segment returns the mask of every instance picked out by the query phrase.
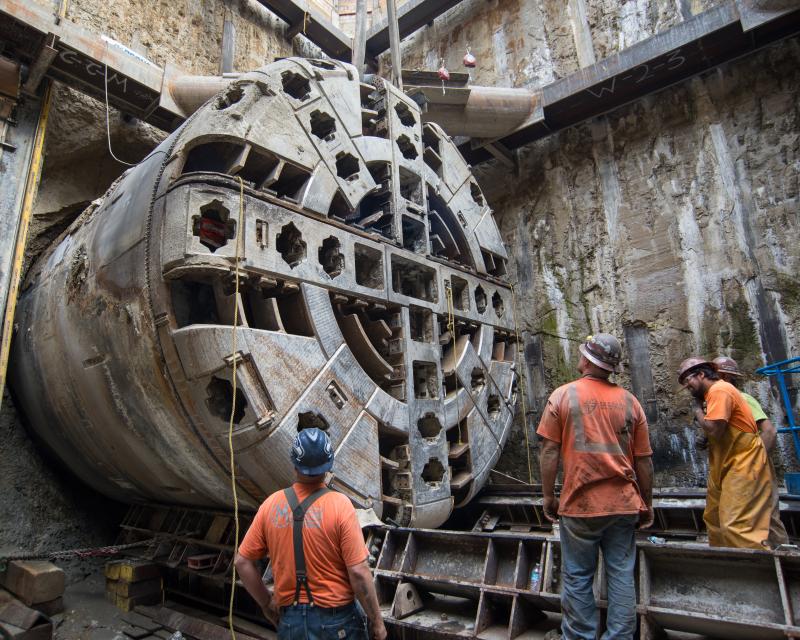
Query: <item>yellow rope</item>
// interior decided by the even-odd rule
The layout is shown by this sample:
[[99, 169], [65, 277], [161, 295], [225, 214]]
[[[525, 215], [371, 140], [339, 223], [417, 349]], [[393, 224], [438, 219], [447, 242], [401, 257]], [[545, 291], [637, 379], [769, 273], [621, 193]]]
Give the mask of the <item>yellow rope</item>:
[[516, 344], [515, 364], [519, 381], [521, 400], [523, 415], [523, 422], [526, 446], [527, 461], [529, 480], [529, 484], [533, 484], [531, 453], [528, 430], [528, 421], [525, 390], [525, 381], [522, 371], [524, 360], [524, 354], [522, 354], [522, 347], [519, 334], [518, 323], [517, 302], [515, 288], [512, 283], [511, 287], [514, 316], [514, 325]]
[[[234, 505], [235, 538], [234, 543], [234, 551], [238, 553], [239, 534], [238, 498], [235, 473], [235, 460], [233, 446], [233, 429], [236, 406], [237, 378], [237, 334], [239, 287], [239, 269], [241, 242], [244, 236], [243, 222], [244, 200], [243, 182], [241, 177], [237, 176], [240, 187], [240, 196], [238, 222], [236, 231], [235, 260], [234, 272], [235, 280], [235, 292], [233, 300], [234, 309], [232, 331], [232, 379], [233, 385], [232, 403], [229, 424], [228, 441], [229, 447], [231, 483]], [[235, 640], [236, 636], [233, 625], [233, 608], [237, 576], [235, 564], [232, 564], [232, 578], [229, 604], [228, 621], [231, 637]]]
[[458, 444], [462, 444], [462, 438], [460, 412], [460, 408], [458, 396], [458, 374], [457, 370], [458, 362], [457, 344], [456, 339], [454, 313], [454, 307], [451, 286], [449, 280], [446, 289], [446, 294], [448, 318], [448, 331], [450, 332], [453, 343], [453, 365], [455, 382], [456, 414], [458, 433]]

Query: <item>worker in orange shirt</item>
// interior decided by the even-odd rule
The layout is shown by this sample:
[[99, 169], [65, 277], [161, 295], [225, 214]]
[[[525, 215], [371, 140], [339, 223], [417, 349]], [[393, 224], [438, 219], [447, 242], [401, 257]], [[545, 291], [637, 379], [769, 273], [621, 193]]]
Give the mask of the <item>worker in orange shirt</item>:
[[[334, 453], [327, 433], [317, 428], [300, 430], [294, 440], [291, 455], [296, 471], [296, 482], [289, 488], [272, 494], [261, 505], [237, 552], [235, 566], [246, 589], [277, 629], [279, 639], [305, 638], [312, 640], [331, 638], [361, 640], [367, 638], [367, 626], [362, 611], [354, 604], [356, 598], [367, 615], [372, 639], [383, 640], [387, 635], [367, 560], [368, 554], [356, 513], [349, 499], [324, 485], [325, 474], [333, 467]], [[273, 595], [263, 584], [256, 562], [266, 556], [271, 558], [275, 584]]]
[[779, 491], [776, 472], [771, 458], [777, 439], [777, 430], [768, 418], [758, 401], [751, 395], [739, 389], [738, 381], [742, 376], [737, 363], [734, 359], [726, 356], [721, 356], [714, 359], [713, 363], [717, 368], [720, 378], [736, 387], [745, 400], [751, 411], [763, 443], [765, 447], [770, 468], [772, 495], [771, 499], [772, 505], [768, 540], [771, 546], [778, 546], [789, 542], [788, 534], [783, 523], [780, 518], [779, 503]]
[[679, 366], [678, 381], [690, 391], [696, 402], [695, 419], [708, 438], [709, 463], [708, 486], [704, 516], [710, 545], [746, 548], [763, 548], [768, 539], [772, 502], [771, 474], [766, 451], [751, 411], [741, 393], [731, 384], [720, 379], [715, 364], [699, 357], [690, 357]]
[[[540, 455], [544, 514], [552, 522], [560, 521], [562, 592], [562, 637], [566, 640], [596, 640], [599, 622], [592, 586], [598, 560], [598, 549], [602, 549], [608, 588], [608, 615], [603, 639], [632, 640], [636, 626], [636, 597], [634, 579], [636, 525], [647, 529], [652, 523], [652, 452], [645, 415], [637, 399], [629, 392], [608, 380], [611, 373], [620, 371], [621, 346], [614, 336], [602, 333], [588, 338], [579, 348], [581, 355], [578, 368], [583, 377], [555, 390], [549, 398], [536, 433], [543, 437]], [[553, 493], [560, 457], [564, 464], [563, 484], [559, 502]]]

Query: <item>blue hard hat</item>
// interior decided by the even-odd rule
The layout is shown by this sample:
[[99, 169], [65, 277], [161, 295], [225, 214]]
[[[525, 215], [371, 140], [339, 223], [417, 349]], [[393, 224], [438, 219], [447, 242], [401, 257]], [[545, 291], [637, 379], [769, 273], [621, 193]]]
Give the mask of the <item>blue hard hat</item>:
[[328, 435], [321, 429], [315, 427], [301, 430], [294, 439], [291, 454], [292, 461], [296, 469], [302, 474], [312, 476], [321, 474], [333, 468], [334, 452]]

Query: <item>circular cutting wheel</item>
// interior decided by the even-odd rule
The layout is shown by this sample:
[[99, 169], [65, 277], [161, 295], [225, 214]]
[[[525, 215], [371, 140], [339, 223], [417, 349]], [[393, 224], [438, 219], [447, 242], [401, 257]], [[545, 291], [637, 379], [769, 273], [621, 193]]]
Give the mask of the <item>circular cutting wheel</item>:
[[240, 77], [202, 108], [86, 211], [31, 269], [20, 301], [12, 371], [15, 389], [32, 424], [47, 444], [86, 482], [117, 499], [227, 508], [232, 504], [229, 476], [228, 430], [230, 417], [240, 501], [250, 508], [294, 479], [288, 449], [299, 428], [326, 428], [337, 453], [330, 484], [361, 506], [404, 525], [436, 527], [483, 485], [509, 434], [515, 396], [512, 294], [503, 278], [507, 256], [490, 209], [463, 158], [438, 125], [422, 122], [417, 104], [387, 83], [363, 84], [350, 64], [287, 58]]

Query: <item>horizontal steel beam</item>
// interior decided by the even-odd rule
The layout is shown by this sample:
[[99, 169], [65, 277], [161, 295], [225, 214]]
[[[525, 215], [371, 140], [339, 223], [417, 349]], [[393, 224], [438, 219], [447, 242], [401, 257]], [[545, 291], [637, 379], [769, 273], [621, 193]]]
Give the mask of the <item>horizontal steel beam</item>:
[[[189, 103], [197, 107], [196, 100], [185, 100], [188, 93], [204, 96], [209, 85], [215, 93], [224, 78], [194, 78], [170, 63], [164, 69], [122, 44], [104, 35], [99, 35], [68, 21], [60, 20], [44, 6], [18, 0], [0, 0], [0, 41], [4, 43], [4, 55], [11, 56], [29, 68], [28, 82], [23, 89], [34, 92], [42, 77], [48, 77], [101, 100], [108, 98], [109, 104], [166, 131], [173, 131], [192, 111], [186, 108]], [[314, 7], [297, 4], [292, 0], [272, 0], [261, 2], [303, 33], [329, 56], [349, 61], [351, 41], [346, 35], [331, 24]], [[179, 89], [183, 93], [175, 100], [172, 92]]]
[[[738, 1], [730, 1], [698, 15], [610, 57], [544, 87], [538, 91], [542, 115], [513, 132], [498, 139], [507, 149], [515, 149], [644, 97], [722, 64], [756, 51], [763, 47], [800, 32], [800, 9], [771, 12], [755, 12], [740, 5]], [[494, 158], [486, 149], [474, 149], [468, 142], [458, 148], [472, 165]]]
[[352, 38], [333, 25], [326, 17], [307, 0], [258, 0], [259, 3], [273, 12], [290, 25], [294, 33], [302, 33], [330, 57], [347, 62], [351, 62], [352, 50]]
[[57, 21], [54, 14], [36, 3], [13, 0], [0, 0], [0, 40], [5, 44], [4, 53], [29, 66], [37, 84], [43, 75], [104, 101], [107, 92], [109, 103], [120, 109], [167, 131], [174, 129], [184, 116], [170, 100], [162, 100], [165, 70], [108, 36], [101, 36], [67, 21]]
[[[534, 485], [504, 485], [500, 487], [490, 486], [484, 489], [466, 509], [471, 512], [475, 524], [473, 531], [550, 531], [553, 527], [543, 514], [541, 487]], [[707, 534], [703, 517], [706, 493], [704, 489], [682, 489], [676, 490], [655, 490], [653, 501], [655, 517], [652, 533], [687, 538], [700, 538]], [[782, 494], [779, 501], [780, 516], [791, 538], [796, 541], [800, 535], [800, 500], [793, 496]]]
[[[403, 38], [413, 33], [436, 18], [461, 2], [461, 0], [408, 0], [398, 8], [398, 22], [400, 38]], [[389, 48], [389, 34], [388, 19], [385, 19], [370, 29], [367, 35], [367, 42], [366, 49], [368, 58], [375, 58]]]

